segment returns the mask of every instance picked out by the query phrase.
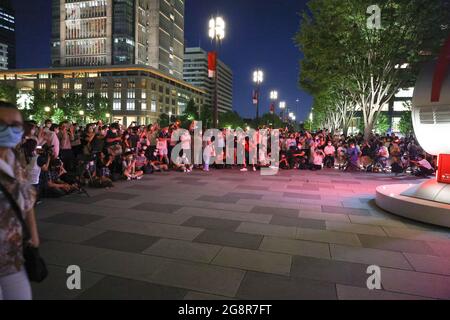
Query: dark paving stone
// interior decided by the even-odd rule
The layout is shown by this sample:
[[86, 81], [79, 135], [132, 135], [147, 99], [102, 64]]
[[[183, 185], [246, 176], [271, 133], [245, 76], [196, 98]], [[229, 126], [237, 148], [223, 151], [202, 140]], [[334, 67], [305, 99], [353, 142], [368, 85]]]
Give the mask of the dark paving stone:
[[295, 190], [311, 191], [315, 191], [319, 192], [320, 190], [318, 185], [291, 185], [286, 187], [288, 188], [286, 189]]
[[95, 222], [104, 218], [103, 216], [88, 214], [70, 213], [69, 212], [60, 214], [44, 219], [41, 220], [45, 222], [67, 225], [76, 226], [85, 226], [91, 223]]
[[234, 204], [236, 203], [240, 200], [239, 198], [231, 197], [226, 197], [212, 196], [207, 195], [197, 198], [196, 200], [200, 201], [216, 203], [229, 203], [227, 204], [234, 203]]
[[366, 288], [366, 284], [368, 276], [366, 273], [368, 265], [331, 260], [322, 259], [307, 257], [293, 256], [291, 271], [291, 277], [298, 278], [305, 278], [330, 282]]
[[263, 236], [240, 233], [227, 231], [213, 230], [206, 230], [197, 237], [194, 241], [195, 242], [218, 245], [229, 247], [233, 247], [246, 249], [250, 249], [254, 250], [258, 249], [263, 239]]
[[287, 192], [283, 193], [283, 195], [284, 197], [300, 199], [315, 200], [321, 200], [321, 196], [319, 195], [314, 195], [302, 193], [294, 193]]
[[[57, 199], [66, 202], [73, 202], [85, 204], [92, 204], [99, 201], [111, 199], [116, 200], [130, 200], [137, 197], [137, 195], [129, 194], [125, 193], [111, 192], [107, 192], [101, 194], [89, 197], [88, 197], [84, 194], [75, 194]], [[86, 191], [89, 193], [89, 190]]]
[[142, 252], [154, 244], [159, 238], [135, 234], [112, 231], [107, 231], [99, 235], [82, 243], [83, 245], [126, 252], [136, 253], [140, 253]]
[[270, 189], [270, 187], [261, 186], [243, 185], [239, 185], [235, 188], [238, 189], [246, 190], [261, 191], [269, 191]]
[[157, 285], [141, 281], [132, 280], [108, 276], [103, 279], [76, 298], [79, 300], [180, 300], [187, 294], [187, 290], [176, 288]]
[[293, 180], [291, 178], [283, 177], [265, 177], [261, 179], [264, 181], [281, 182], [289, 182]]
[[409, 253], [413, 253], [427, 255], [435, 255], [435, 253], [431, 247], [424, 241], [401, 239], [375, 236], [371, 235], [358, 235], [359, 238], [363, 247], [385, 250], [395, 251]]
[[331, 180], [330, 184], [343, 184], [356, 185], [360, 185], [361, 183], [362, 182], [351, 180]]
[[262, 195], [253, 194], [245, 193], [228, 193], [223, 197], [230, 198], [246, 199], [255, 200], [260, 200], [262, 199]]
[[335, 285], [332, 283], [307, 279], [299, 279], [276, 275], [253, 272], [247, 272], [241, 284], [237, 294], [237, 298], [247, 300], [337, 300], [337, 295]]
[[208, 184], [205, 182], [195, 181], [195, 180], [193, 181], [179, 181], [178, 183], [182, 185], [197, 186], [204, 186]]
[[292, 226], [309, 229], [313, 229], [326, 230], [326, 226], [325, 221], [319, 220], [310, 219], [298, 218], [294, 218], [282, 216], [275, 215], [272, 219], [270, 223], [270, 224], [284, 226]]
[[253, 213], [265, 214], [269, 214], [285, 216], [297, 218], [299, 214], [299, 210], [293, 209], [282, 208], [270, 207], [256, 206], [250, 211]]
[[214, 230], [233, 231], [237, 229], [241, 223], [240, 221], [236, 221], [230, 220], [220, 219], [204, 217], [196, 217], [194, 216], [181, 225], [185, 226], [203, 228], [205, 229]]
[[136, 206], [131, 209], [133, 209], [143, 211], [147, 211], [165, 213], [173, 213], [178, 210], [182, 208], [182, 206], [175, 205], [169, 204], [149, 203], [143, 203], [141, 204]]
[[322, 212], [336, 214], [341, 214], [360, 215], [366, 216], [370, 215], [370, 214], [369, 210], [365, 209], [352, 208], [348, 208], [332, 206], [322, 206]]
[[239, 182], [244, 182], [247, 180], [243, 178], [226, 177], [222, 178], [220, 178], [217, 180], [222, 181]]
[[153, 191], [158, 190], [162, 188], [162, 186], [144, 185], [134, 185], [127, 188], [126, 189], [132, 190], [149, 191]]

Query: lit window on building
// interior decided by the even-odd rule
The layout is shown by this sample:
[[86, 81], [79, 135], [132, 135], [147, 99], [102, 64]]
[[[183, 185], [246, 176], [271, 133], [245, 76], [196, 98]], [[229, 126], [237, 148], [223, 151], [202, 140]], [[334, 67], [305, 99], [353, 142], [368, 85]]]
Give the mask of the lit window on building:
[[127, 111], [134, 111], [135, 109], [135, 101], [133, 100], [129, 101], [127, 101]]
[[118, 101], [114, 101], [113, 104], [113, 110], [116, 111], [120, 111], [122, 106], [121, 107], [121, 102], [120, 100]]

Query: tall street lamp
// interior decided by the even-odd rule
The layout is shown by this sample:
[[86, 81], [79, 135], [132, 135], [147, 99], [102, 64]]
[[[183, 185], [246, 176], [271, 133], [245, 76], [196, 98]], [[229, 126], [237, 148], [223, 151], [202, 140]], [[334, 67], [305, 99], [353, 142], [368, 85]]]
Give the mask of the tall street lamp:
[[215, 86], [214, 95], [214, 107], [213, 116], [214, 128], [218, 128], [219, 122], [218, 97], [218, 77], [217, 56], [217, 52], [219, 47], [221, 43], [225, 37], [226, 24], [223, 18], [219, 16], [215, 17], [212, 17], [209, 22], [209, 36], [214, 44], [214, 52], [210, 56], [211, 60], [212, 68], [214, 72], [214, 88]]
[[260, 86], [264, 79], [264, 74], [262, 70], [258, 69], [254, 71], [253, 76], [253, 82], [255, 83], [256, 87], [255, 93], [256, 99], [256, 123], [258, 127], [259, 125], [259, 114]]
[[271, 110], [273, 117], [273, 123], [272, 128], [275, 128], [275, 120], [276, 106], [276, 102], [278, 99], [278, 91], [274, 90], [270, 92], [270, 98], [272, 102], [271, 109]]
[[284, 113], [286, 109], [286, 103], [285, 101], [281, 101], [279, 105], [279, 107], [281, 111], [281, 117], [283, 124], [285, 121], [285, 117]]

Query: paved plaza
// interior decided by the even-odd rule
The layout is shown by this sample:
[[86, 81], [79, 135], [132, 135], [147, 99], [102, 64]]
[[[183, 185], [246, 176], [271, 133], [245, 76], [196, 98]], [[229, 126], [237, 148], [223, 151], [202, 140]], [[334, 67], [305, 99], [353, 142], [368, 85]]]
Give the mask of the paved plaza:
[[[319, 172], [285, 171], [276, 176], [263, 177], [257, 172], [242, 173], [236, 170], [197, 172], [187, 175], [181, 173], [155, 174], [138, 181], [117, 183], [113, 190], [89, 190], [91, 197], [76, 195], [56, 200], [46, 200], [37, 210], [40, 233], [42, 238], [41, 253], [49, 265], [50, 276], [44, 283], [32, 286], [35, 299], [259, 299], [450, 299], [450, 230], [418, 223], [394, 216], [377, 208], [374, 201], [376, 187], [383, 184], [420, 183], [415, 178], [359, 173], [344, 173], [332, 170]], [[367, 269], [371, 265], [381, 266], [383, 291], [368, 291], [366, 283], [368, 278]], [[82, 271], [82, 290], [68, 290], [66, 268], [76, 264]]]

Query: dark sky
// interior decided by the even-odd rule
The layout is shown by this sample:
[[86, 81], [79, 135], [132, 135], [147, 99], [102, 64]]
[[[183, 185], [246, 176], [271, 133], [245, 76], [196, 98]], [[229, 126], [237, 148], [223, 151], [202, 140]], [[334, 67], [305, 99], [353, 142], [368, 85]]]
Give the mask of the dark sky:
[[[299, 26], [299, 20], [298, 13], [304, 9], [306, 0], [186, 0], [185, 35], [187, 46], [196, 46], [200, 45], [206, 50], [211, 49], [211, 44], [207, 36], [208, 19], [213, 14], [219, 13], [224, 17], [227, 23], [227, 36], [219, 52], [220, 58], [233, 69], [234, 77], [234, 107], [243, 117], [255, 117], [255, 108], [251, 102], [252, 82], [252, 72], [257, 66], [265, 71], [265, 79], [262, 89], [262, 95], [264, 99], [261, 104], [262, 113], [269, 110], [269, 91], [275, 89], [279, 91], [280, 99], [285, 100], [292, 111], [299, 115], [298, 119], [302, 120], [308, 116], [312, 102], [312, 98], [298, 88], [298, 78], [300, 53], [293, 43], [292, 39]], [[51, 0], [12, 0], [16, 11], [17, 27], [17, 58], [18, 68], [49, 67], [50, 61]]]

